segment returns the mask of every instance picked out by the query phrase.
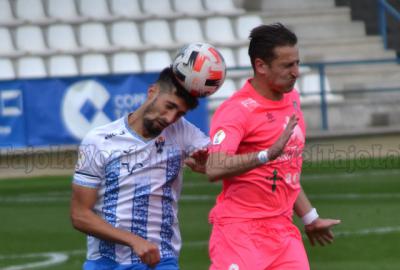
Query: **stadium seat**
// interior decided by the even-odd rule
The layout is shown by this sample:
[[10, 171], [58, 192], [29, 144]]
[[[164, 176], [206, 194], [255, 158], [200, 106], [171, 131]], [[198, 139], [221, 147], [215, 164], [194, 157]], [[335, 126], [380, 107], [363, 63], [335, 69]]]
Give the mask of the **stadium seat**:
[[44, 7], [42, 1], [43, 0], [16, 0], [15, 3], [16, 16], [20, 19], [29, 23], [42, 24], [52, 23], [52, 19], [48, 18], [45, 14]]
[[143, 0], [142, 3], [143, 11], [148, 14], [155, 16], [158, 18], [176, 18], [183, 15], [176, 12], [172, 9], [171, 4], [169, 0]]
[[225, 61], [227, 69], [228, 68], [232, 68], [237, 66], [237, 64], [233, 50], [230, 48], [224, 47], [222, 48], [218, 48], [218, 50], [222, 55]]
[[219, 1], [211, 0], [203, 0], [206, 9], [216, 13], [216, 14], [221, 15], [229, 16], [232, 15], [232, 16], [242, 14], [245, 12], [243, 9], [239, 8], [236, 7], [233, 1], [234, 0], [217, 0]]
[[264, 23], [263, 22], [260, 16], [256, 15], [244, 15], [239, 17], [235, 20], [234, 27], [236, 29], [238, 38], [244, 40], [248, 40], [249, 35], [251, 30], [255, 27], [260, 25]]
[[12, 12], [12, 9], [9, 0], [0, 0], [0, 24], [6, 26], [15, 26], [23, 23], [22, 21], [15, 18]]
[[153, 72], [160, 71], [165, 68], [171, 65], [172, 60], [168, 52], [164, 50], [159, 50], [161, 51], [149, 51], [144, 53], [143, 62], [143, 70], [146, 72]]
[[185, 0], [173, 0], [173, 5], [175, 10], [189, 17], [204, 17], [209, 16], [213, 14], [212, 12], [207, 10], [204, 8], [201, 0], [189, 0], [191, 1]]
[[143, 23], [143, 27], [142, 31], [144, 43], [150, 45], [161, 48], [168, 49], [168, 47], [176, 47], [176, 45], [172, 39], [171, 31], [170, 31], [168, 23], [166, 20], [156, 19], [158, 20], [148, 20]]
[[251, 63], [250, 58], [248, 54], [248, 48], [247, 46], [245, 47], [240, 47], [237, 51], [238, 66], [243, 67], [251, 67]]
[[46, 55], [53, 53], [46, 47], [41, 28], [39, 26], [27, 25], [23, 26], [19, 26], [16, 30], [16, 47], [20, 50], [31, 53]]
[[3, 27], [1, 27], [0, 30], [0, 41], [1, 39], [0, 46], [0, 56], [13, 57], [21, 56], [23, 53], [19, 51], [18, 51], [14, 48], [11, 35], [8, 29]]
[[[299, 91], [301, 95], [301, 101], [306, 104], [309, 103], [320, 103], [321, 99], [320, 90], [321, 92], [320, 81], [320, 77], [318, 73], [313, 71], [307, 67], [303, 67], [301, 70], [301, 76], [298, 81]], [[324, 84], [326, 99], [329, 102], [341, 101], [344, 98], [340, 95], [332, 94], [332, 92], [329, 80], [327, 76], [325, 76]]]
[[47, 74], [44, 61], [41, 57], [36, 57], [30, 56], [28, 57], [22, 57], [17, 60], [17, 74], [19, 78], [42, 78], [47, 76]]
[[138, 19], [136, 20], [143, 19], [147, 19], [151, 17], [151, 15], [145, 13], [141, 10], [139, 0], [111, 0], [111, 1], [110, 5], [112, 14], [116, 17], [122, 19]]
[[48, 44], [51, 49], [56, 50], [62, 53], [81, 53], [86, 51], [78, 46], [72, 26], [68, 24], [54, 24], [49, 26], [47, 33]]
[[230, 19], [226, 17], [212, 17], [206, 19], [205, 24], [205, 33], [207, 40], [211, 43], [216, 46], [235, 46], [238, 44], [234, 34]]
[[76, 5], [74, 0], [47, 0], [47, 8], [49, 17], [53, 18], [62, 22], [73, 23], [80, 23], [85, 21], [89, 18], [82, 16], [80, 16], [77, 11]]
[[120, 52], [122, 53], [117, 53], [113, 55], [111, 60], [112, 72], [116, 74], [121, 73], [138, 73], [142, 71], [142, 70], [139, 57], [136, 53], [128, 52]]
[[86, 54], [81, 56], [80, 63], [80, 67], [81, 75], [101, 75], [108, 74], [111, 72], [110, 71], [107, 60], [105, 56], [101, 54]]
[[200, 23], [197, 19], [189, 18], [182, 18], [184, 19], [179, 19], [174, 22], [173, 24], [174, 30], [175, 40], [184, 44], [193, 42], [197, 42], [204, 41], [204, 37], [202, 31]]
[[110, 13], [108, 8], [107, 1], [105, 0], [80, 0], [78, 1], [79, 5], [80, 14], [89, 18], [90, 20], [109, 21], [113, 19]]
[[15, 73], [13, 65], [12, 60], [5, 58], [0, 58], [0, 71], [1, 69], [0, 76], [0, 80], [4, 80], [15, 79], [16, 76]]
[[121, 21], [111, 24], [111, 43], [123, 49], [127, 49], [144, 50], [149, 48], [144, 45], [140, 37], [140, 33], [139, 32], [138, 27], [134, 22], [130, 21]]
[[69, 55], [58, 55], [50, 57], [49, 62], [49, 75], [53, 77], [75, 76], [79, 75], [78, 69], [76, 61], [74, 57]]
[[211, 110], [215, 110], [222, 102], [228, 98], [233, 94], [234, 94], [237, 89], [235, 83], [232, 79], [226, 79], [220, 89], [219, 89], [212, 95], [208, 97], [208, 109]]
[[93, 50], [105, 52], [111, 52], [116, 50], [116, 48], [111, 46], [108, 38], [105, 26], [101, 23], [95, 22], [83, 23], [85, 24], [80, 25], [79, 32], [79, 38], [81, 46], [90, 50]]

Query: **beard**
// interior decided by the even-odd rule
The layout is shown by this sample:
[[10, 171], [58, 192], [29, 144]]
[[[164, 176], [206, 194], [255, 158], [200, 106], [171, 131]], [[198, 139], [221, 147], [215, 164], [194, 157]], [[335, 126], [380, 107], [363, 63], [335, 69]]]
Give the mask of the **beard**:
[[155, 124], [155, 120], [147, 119], [149, 118], [144, 117], [143, 122], [143, 126], [146, 131], [151, 137], [155, 137], [159, 135], [160, 135], [164, 128]]
[[155, 107], [155, 103], [157, 99], [155, 99], [152, 103], [151, 102], [145, 110], [144, 109], [143, 120], [143, 127], [147, 134], [148, 133], [151, 137], [155, 137], [161, 134], [161, 132], [169, 125], [162, 119], [157, 118], [153, 119], [149, 118], [147, 115], [157, 111]]

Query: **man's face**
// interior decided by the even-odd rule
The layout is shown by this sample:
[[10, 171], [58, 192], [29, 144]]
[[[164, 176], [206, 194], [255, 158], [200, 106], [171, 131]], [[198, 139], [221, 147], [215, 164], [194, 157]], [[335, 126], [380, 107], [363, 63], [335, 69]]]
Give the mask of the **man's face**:
[[265, 72], [268, 85], [271, 90], [281, 93], [286, 93], [292, 90], [299, 75], [299, 57], [298, 48], [295, 46], [285, 46], [281, 47], [275, 47], [275, 53], [276, 57], [269, 65], [265, 63]]
[[188, 108], [184, 100], [173, 93], [165, 92], [158, 92], [146, 108], [144, 112], [143, 119], [143, 125], [145, 129], [150, 136], [155, 137], [159, 135], [164, 129], [175, 122], [181, 117], [185, 115], [188, 110]]

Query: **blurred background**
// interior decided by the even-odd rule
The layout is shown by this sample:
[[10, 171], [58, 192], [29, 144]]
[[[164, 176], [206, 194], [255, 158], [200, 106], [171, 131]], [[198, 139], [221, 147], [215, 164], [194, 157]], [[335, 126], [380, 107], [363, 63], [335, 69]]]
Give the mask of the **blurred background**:
[[[220, 103], [235, 92], [252, 74], [247, 50], [249, 30], [263, 23], [283, 22], [298, 35], [301, 61], [300, 75], [297, 84], [308, 129], [303, 179], [303, 186], [323, 216], [342, 218], [343, 224], [337, 228], [337, 242], [329, 248], [310, 248], [306, 241], [312, 269], [400, 269], [400, 218], [398, 214], [400, 202], [400, 40], [400, 1], [396, 0], [96, 0], [0, 0], [0, 179], [0, 269], [79, 269], [84, 258], [85, 240], [83, 235], [72, 230], [68, 217], [68, 204], [71, 178], [76, 159], [76, 148], [83, 137], [90, 129], [114, 120], [137, 108], [145, 99], [148, 85], [155, 81], [158, 72], [170, 64], [178, 48], [187, 43], [199, 41], [211, 43], [221, 51], [228, 67], [227, 78], [220, 91], [201, 102], [200, 107], [187, 117], [207, 133], [210, 118]], [[208, 269], [207, 244], [209, 229], [206, 216], [222, 186], [208, 183], [203, 176], [186, 172], [180, 215], [184, 242], [181, 259], [181, 269]]]

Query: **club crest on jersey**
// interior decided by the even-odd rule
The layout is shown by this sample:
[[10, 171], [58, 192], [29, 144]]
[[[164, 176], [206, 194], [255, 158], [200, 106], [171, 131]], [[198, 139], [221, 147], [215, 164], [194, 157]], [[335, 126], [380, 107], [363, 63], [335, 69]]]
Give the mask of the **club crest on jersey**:
[[217, 131], [213, 138], [213, 144], [216, 145], [221, 144], [224, 139], [225, 139], [226, 135], [224, 131], [223, 130], [219, 130], [218, 133]]
[[161, 136], [157, 138], [155, 142], [155, 146], [156, 146], [157, 153], [161, 153], [163, 152], [163, 148], [165, 144], [165, 138], [162, 136]]

